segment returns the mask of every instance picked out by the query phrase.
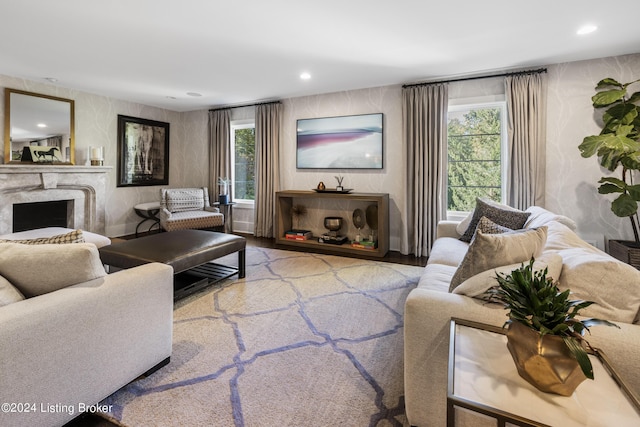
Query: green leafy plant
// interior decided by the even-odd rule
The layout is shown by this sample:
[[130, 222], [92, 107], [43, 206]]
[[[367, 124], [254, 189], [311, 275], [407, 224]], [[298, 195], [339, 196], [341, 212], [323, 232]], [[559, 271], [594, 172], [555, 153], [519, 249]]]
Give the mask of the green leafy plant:
[[618, 326], [608, 321], [594, 318], [580, 320], [576, 318], [581, 310], [593, 304], [593, 301], [570, 300], [570, 290], [561, 292], [551, 277], [547, 277], [548, 269], [534, 271], [533, 266], [535, 260], [532, 258], [528, 265], [524, 265], [507, 275], [497, 273], [498, 286], [489, 290], [490, 300], [503, 303], [504, 307], [509, 310], [508, 317], [505, 326], [513, 322], [518, 322], [538, 332], [541, 336], [548, 335], [561, 336], [570, 351], [574, 355], [586, 377], [593, 380], [593, 369], [583, 343], [589, 345], [584, 336], [591, 326], [597, 325]]
[[599, 157], [601, 166], [613, 172], [621, 167], [621, 179], [613, 177], [603, 177], [598, 181], [600, 185], [597, 191], [601, 194], [619, 194], [611, 204], [611, 209], [617, 217], [630, 217], [636, 245], [640, 245], [640, 236], [638, 230], [638, 204], [640, 200], [640, 185], [633, 183], [633, 171], [640, 171], [640, 105], [640, 91], [628, 95], [628, 87], [640, 81], [639, 79], [628, 83], [621, 83], [611, 78], [605, 78], [598, 83], [596, 87], [597, 92], [592, 98], [593, 106], [597, 109], [606, 108], [602, 117], [604, 125], [600, 134], [585, 137], [579, 147], [582, 156], [588, 158], [595, 154]]

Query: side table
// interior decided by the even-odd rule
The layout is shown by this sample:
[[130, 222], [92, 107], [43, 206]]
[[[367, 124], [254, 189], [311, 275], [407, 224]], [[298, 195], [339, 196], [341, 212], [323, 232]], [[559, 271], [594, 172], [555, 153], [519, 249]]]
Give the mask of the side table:
[[608, 362], [603, 352], [599, 350], [589, 356], [594, 369], [594, 380], [586, 380], [580, 384], [572, 396], [566, 397], [542, 392], [520, 377], [506, 345], [506, 331], [501, 328], [455, 318], [451, 320], [447, 404], [447, 426], [452, 427], [458, 425], [458, 414], [471, 425], [487, 416], [496, 420], [493, 425], [506, 426], [544, 427], [548, 426], [579, 427], [640, 426], [640, 403]]
[[135, 232], [135, 236], [138, 237], [139, 229], [141, 225], [147, 221], [152, 221], [152, 223], [146, 232], [150, 232], [155, 225], [160, 231], [160, 220], [158, 215], [160, 208], [160, 202], [150, 202], [148, 203], [142, 203], [134, 206], [134, 210], [137, 215], [143, 219], [137, 224]]
[[214, 202], [213, 205], [214, 206], [220, 207], [225, 218], [224, 227], [224, 233], [233, 233], [233, 206], [237, 202], [230, 202], [226, 203]]

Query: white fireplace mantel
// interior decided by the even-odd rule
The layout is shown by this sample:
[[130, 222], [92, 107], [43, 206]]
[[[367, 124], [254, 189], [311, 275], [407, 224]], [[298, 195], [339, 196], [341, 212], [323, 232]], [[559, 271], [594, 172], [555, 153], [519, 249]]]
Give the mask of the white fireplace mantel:
[[104, 234], [105, 228], [105, 213], [107, 173], [111, 171], [112, 166], [41, 165], [33, 164], [9, 164], [0, 166], [0, 234], [12, 233], [13, 223], [13, 204], [59, 200], [74, 200], [73, 224], [68, 224], [72, 228], [80, 228], [88, 231]]

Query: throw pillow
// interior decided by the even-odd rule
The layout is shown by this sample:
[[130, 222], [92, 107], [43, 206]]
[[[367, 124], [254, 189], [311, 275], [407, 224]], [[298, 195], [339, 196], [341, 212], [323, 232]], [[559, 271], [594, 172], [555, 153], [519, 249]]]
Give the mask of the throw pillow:
[[202, 188], [190, 188], [188, 189], [175, 189], [167, 190], [166, 195], [166, 204], [167, 208], [171, 213], [196, 210], [203, 210], [205, 206], [204, 197], [204, 193]]
[[[496, 275], [499, 273], [507, 275], [528, 262], [516, 263], [498, 267], [481, 272], [467, 279], [458, 286], [453, 289], [452, 293], [465, 295], [471, 297], [482, 297], [487, 291], [497, 285]], [[551, 277], [556, 281], [558, 280], [562, 271], [563, 261], [561, 256], [556, 253], [545, 253], [535, 259], [533, 267], [535, 272], [548, 268], [548, 272], [547, 277]]]
[[67, 245], [63, 249], [56, 244], [29, 245], [13, 243], [0, 243], [0, 274], [12, 283], [26, 298], [48, 293], [69, 286], [94, 279], [106, 276], [104, 267], [100, 259], [97, 247], [90, 243], [82, 243]]
[[30, 239], [12, 240], [8, 239], [0, 239], [0, 243], [15, 243], [31, 245], [48, 244], [57, 244], [80, 243], [84, 243], [85, 241], [82, 230], [78, 229], [71, 232], [64, 234], [57, 235], [49, 237], [38, 238]]
[[479, 221], [476, 229], [476, 233], [478, 230], [485, 234], [501, 234], [509, 232], [514, 231], [514, 230], [507, 227], [504, 227], [494, 222], [487, 218], [488, 217], [483, 216]]
[[580, 314], [586, 317], [594, 317], [616, 322], [633, 323], [640, 309], [640, 271], [629, 265], [619, 261], [604, 252], [585, 248], [576, 247], [559, 251], [563, 258], [563, 270], [559, 282], [560, 290], [570, 289], [573, 299], [591, 300], [595, 303], [584, 309]]
[[553, 213], [543, 208], [536, 206], [531, 206], [525, 210], [531, 213], [531, 215], [528, 219], [524, 227], [530, 228], [534, 228], [545, 225], [553, 221], [563, 224], [572, 230], [577, 230], [577, 224], [571, 218]]
[[478, 198], [476, 201], [476, 207], [469, 225], [464, 233], [460, 238], [461, 241], [470, 242], [476, 230], [477, 225], [480, 219], [484, 216], [496, 223], [502, 226], [515, 230], [522, 229], [530, 214], [529, 212], [524, 212], [500, 203], [495, 202], [488, 199], [482, 199]]
[[541, 253], [546, 241], [547, 227], [541, 227], [537, 229], [515, 231], [502, 234], [485, 234], [480, 231], [476, 233], [476, 237], [472, 241], [466, 254], [451, 280], [449, 292], [453, 291], [456, 287], [469, 278], [481, 272], [501, 266], [529, 261], [532, 257], [537, 258]]
[[469, 226], [470, 223], [473, 217], [475, 210], [471, 212], [461, 221], [460, 221], [456, 227], [456, 232], [461, 236], [463, 235]]
[[0, 307], [16, 302], [20, 301], [25, 299], [21, 292], [17, 289], [4, 277], [0, 276]]

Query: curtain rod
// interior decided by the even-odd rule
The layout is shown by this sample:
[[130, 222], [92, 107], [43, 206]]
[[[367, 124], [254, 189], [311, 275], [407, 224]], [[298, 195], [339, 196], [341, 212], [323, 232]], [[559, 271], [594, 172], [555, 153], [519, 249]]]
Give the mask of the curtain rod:
[[242, 105], [232, 106], [223, 107], [217, 108], [213, 108], [208, 110], [209, 112], [230, 109], [247, 107], [272, 104], [278, 104], [282, 102], [279, 100], [274, 100], [276, 101], [271, 101], [256, 103]]
[[499, 77], [504, 77], [518, 75], [522, 75], [544, 73], [548, 72], [546, 68], [542, 68], [534, 70], [522, 71], [488, 75], [473, 76], [469, 77], [465, 77], [454, 79], [410, 84], [406, 84], [402, 86], [403, 88], [430, 85], [442, 83], [446, 83], [464, 81], [474, 80], [481, 79]]

